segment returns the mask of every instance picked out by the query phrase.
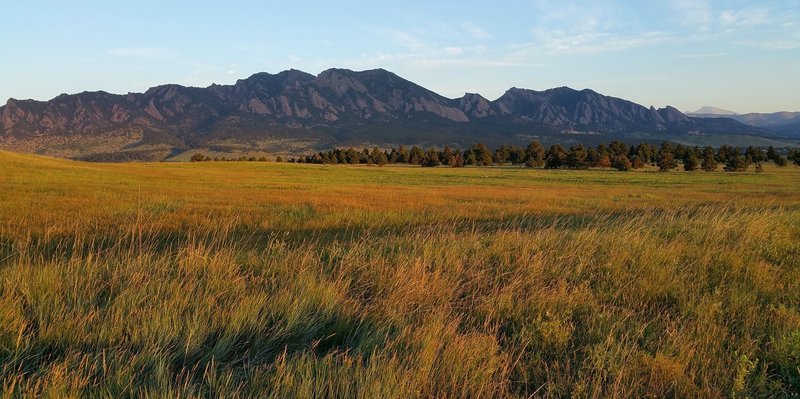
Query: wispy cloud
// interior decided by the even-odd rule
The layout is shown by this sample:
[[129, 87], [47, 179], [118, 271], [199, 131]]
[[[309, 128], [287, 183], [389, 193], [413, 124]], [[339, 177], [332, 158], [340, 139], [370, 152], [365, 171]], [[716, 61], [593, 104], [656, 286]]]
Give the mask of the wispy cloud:
[[698, 54], [679, 54], [675, 56], [675, 58], [682, 59], [692, 59], [709, 58], [713, 58], [726, 56], [726, 53], [702, 53]]
[[581, 32], [572, 32], [535, 30], [534, 34], [537, 38], [537, 42], [542, 49], [558, 54], [594, 54], [627, 50], [632, 48], [650, 46], [669, 41], [675, 38], [671, 34], [660, 32], [646, 32], [627, 34], [589, 30]]
[[795, 40], [770, 40], [752, 41], [754, 40], [746, 41], [742, 41], [741, 44], [765, 50], [782, 51], [789, 50], [800, 49], [800, 36]]
[[464, 31], [469, 34], [472, 38], [476, 39], [481, 40], [489, 39], [493, 37], [493, 35], [484, 29], [472, 23], [466, 22], [461, 24], [461, 26]]
[[122, 48], [109, 49], [107, 53], [115, 56], [137, 58], [150, 58], [159, 59], [172, 58], [178, 55], [177, 53], [171, 49], [159, 47], [126, 47]]
[[721, 12], [719, 19], [723, 26], [749, 26], [766, 24], [771, 22], [770, 13], [768, 9], [762, 8], [747, 8], [749, 9], [733, 10], [726, 10]]
[[669, 3], [672, 8], [678, 11], [680, 20], [684, 25], [701, 27], [701, 30], [708, 29], [708, 25], [713, 22], [714, 16], [710, 3], [706, 0], [675, 0]]

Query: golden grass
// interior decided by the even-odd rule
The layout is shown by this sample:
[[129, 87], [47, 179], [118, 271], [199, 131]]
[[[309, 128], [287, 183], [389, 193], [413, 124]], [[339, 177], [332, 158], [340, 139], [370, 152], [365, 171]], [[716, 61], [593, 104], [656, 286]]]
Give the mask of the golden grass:
[[624, 397], [674, 397], [788, 396], [800, 388], [800, 169], [769, 168], [762, 174], [549, 171], [508, 168], [425, 169], [240, 163], [91, 165], [4, 152], [0, 154], [0, 388], [2, 396], [145, 397]]

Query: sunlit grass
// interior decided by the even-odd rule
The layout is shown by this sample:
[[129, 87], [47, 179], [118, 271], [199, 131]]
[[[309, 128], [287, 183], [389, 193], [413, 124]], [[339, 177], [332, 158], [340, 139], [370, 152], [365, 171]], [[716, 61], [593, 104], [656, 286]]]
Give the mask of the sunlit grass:
[[800, 388], [800, 168], [769, 168], [761, 174], [551, 171], [504, 168], [427, 169], [240, 163], [94, 165], [0, 152], [0, 396], [267, 397], [701, 397], [788, 396]]

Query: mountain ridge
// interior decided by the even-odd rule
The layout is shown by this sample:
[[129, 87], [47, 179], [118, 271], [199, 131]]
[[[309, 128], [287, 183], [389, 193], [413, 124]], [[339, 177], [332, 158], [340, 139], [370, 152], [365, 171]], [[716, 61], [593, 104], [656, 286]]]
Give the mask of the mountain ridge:
[[180, 149], [217, 147], [245, 148], [276, 152], [312, 150], [344, 145], [393, 145], [397, 144], [464, 145], [477, 141], [519, 143], [538, 137], [543, 141], [590, 141], [602, 137], [607, 139], [633, 135], [655, 136], [719, 134], [770, 135], [769, 131], [744, 125], [731, 119], [692, 118], [672, 107], [648, 108], [624, 99], [603, 95], [589, 89], [577, 90], [564, 86], [541, 91], [512, 87], [495, 100], [489, 100], [477, 93], [467, 93], [459, 98], [448, 98], [384, 69], [358, 71], [332, 68], [315, 75], [294, 69], [273, 73], [259, 72], [229, 85], [213, 84], [204, 88], [167, 84], [152, 87], [142, 93], [114, 94], [103, 91], [63, 94], [47, 101], [9, 99], [0, 109], [0, 148], [68, 157], [82, 157], [93, 154], [132, 151], [153, 152], [152, 158], [161, 158]]
[[747, 125], [770, 130], [778, 134], [791, 134], [800, 131], [800, 112], [779, 111], [772, 113], [750, 113], [729, 115], [713, 114], [707, 114], [691, 113], [687, 115], [709, 118], [713, 118], [726, 117], [740, 122]]

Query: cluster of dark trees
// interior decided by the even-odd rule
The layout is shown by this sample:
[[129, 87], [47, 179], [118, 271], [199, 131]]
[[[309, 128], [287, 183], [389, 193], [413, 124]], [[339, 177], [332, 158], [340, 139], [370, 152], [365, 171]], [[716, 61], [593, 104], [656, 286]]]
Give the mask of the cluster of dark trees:
[[[658, 166], [662, 172], [678, 168], [678, 159], [686, 171], [702, 170], [715, 172], [721, 164], [726, 171], [744, 171], [754, 164], [756, 171], [762, 170], [762, 162], [771, 161], [780, 166], [787, 166], [791, 161], [800, 166], [800, 152], [790, 151], [788, 159], [771, 147], [766, 149], [751, 147], [745, 149], [724, 145], [715, 150], [709, 146], [702, 148], [664, 142], [659, 146], [646, 143], [630, 146], [620, 141], [594, 146], [573, 145], [567, 148], [557, 144], [546, 148], [537, 141], [533, 141], [525, 147], [503, 145], [493, 150], [481, 142], [463, 150], [446, 147], [439, 149], [432, 148], [425, 150], [415, 145], [410, 148], [402, 146], [388, 150], [382, 150], [378, 148], [358, 150], [352, 147], [347, 149], [340, 148], [303, 157], [289, 158], [287, 162], [326, 164], [365, 164], [369, 165], [406, 164], [433, 167], [441, 165], [453, 167], [502, 165], [507, 164], [550, 169], [562, 169], [613, 168], [624, 171], [641, 168], [647, 165]], [[195, 154], [191, 161], [207, 161], [212, 160], [201, 154]], [[233, 160], [266, 161], [263, 157], [259, 159], [242, 157]], [[284, 158], [278, 157], [275, 161], [284, 162]]]
[[248, 157], [244, 156], [227, 158], [228, 157], [216, 157], [212, 159], [208, 156], [204, 155], [200, 153], [194, 153], [190, 159], [190, 162], [194, 162], [215, 161], [219, 162], [238, 161], [261, 162], [266, 162], [269, 160], [263, 156], [257, 158], [253, 156]]

